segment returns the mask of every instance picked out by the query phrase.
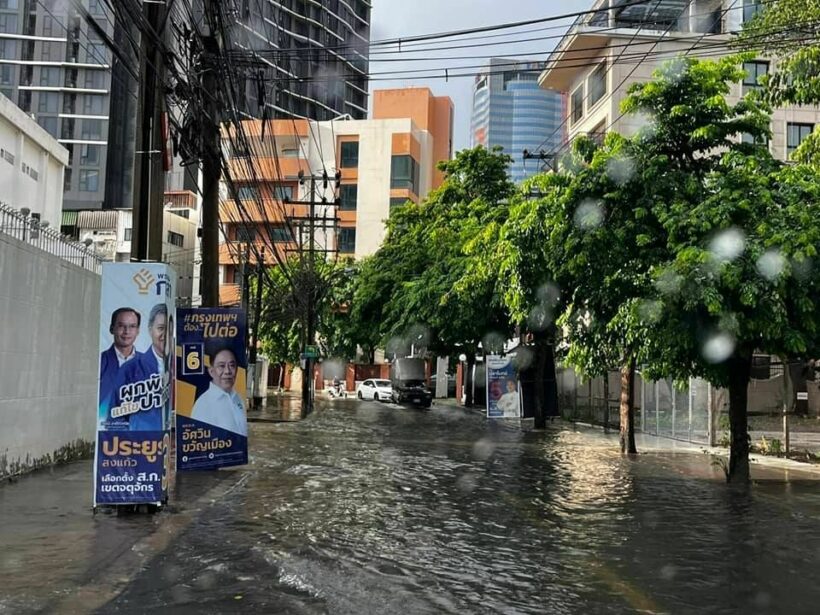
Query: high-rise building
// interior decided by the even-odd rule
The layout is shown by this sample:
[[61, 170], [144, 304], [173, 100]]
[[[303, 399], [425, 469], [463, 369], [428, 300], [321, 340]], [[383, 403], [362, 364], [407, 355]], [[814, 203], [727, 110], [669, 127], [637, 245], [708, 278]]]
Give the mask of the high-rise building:
[[331, 120], [347, 114], [353, 119], [367, 118], [368, 102], [368, 68], [371, 0], [324, 0], [320, 2], [308, 2], [304, 0], [263, 0], [258, 2], [245, 2], [230, 35], [237, 48], [256, 52], [257, 66], [264, 77], [262, 81], [266, 100], [260, 101], [260, 82], [255, 71], [245, 73], [244, 100], [238, 101], [242, 110], [252, 117], [262, 117], [262, 104], [268, 107], [268, 118], [297, 117], [315, 120]]
[[[560, 41], [548, 59], [546, 68], [539, 77], [541, 87], [568, 92], [568, 102], [565, 118], [569, 142], [579, 135], [589, 135], [600, 139], [606, 132], [613, 131], [628, 136], [648, 125], [648, 118], [639, 114], [622, 114], [621, 105], [632, 83], [650, 81], [653, 73], [662, 63], [684, 56], [696, 58], [701, 54], [711, 61], [737, 52], [732, 43], [743, 26], [765, 3], [757, 0], [661, 0], [651, 3], [636, 3], [623, 0], [594, 0], [591, 11], [580, 16]], [[787, 159], [820, 120], [820, 107], [791, 105], [773, 110], [771, 127], [772, 137], [766, 145], [775, 158]], [[770, 71], [773, 60], [765, 56], [764, 49], [756, 57], [744, 62], [746, 76], [741, 83], [732, 85], [727, 101], [733, 105], [749, 90], [761, 87], [759, 79]], [[740, 135], [741, 140], [752, 137]]]
[[[132, 199], [137, 102], [131, 77], [121, 62], [115, 62], [105, 43], [80, 15], [72, 1], [40, 0], [0, 0], [0, 90], [70, 151], [65, 176], [64, 209], [130, 208]], [[325, 121], [345, 115], [359, 120], [367, 116], [369, 26], [371, 3], [367, 0], [326, 0], [321, 3], [298, 0], [262, 0], [258, 2], [237, 2], [236, 20], [229, 25], [236, 50], [255, 50], [257, 65], [244, 65], [235, 76], [246, 81], [237, 103], [248, 117], [262, 117], [261, 102], [270, 108], [267, 117], [300, 117]], [[139, 34], [134, 24], [119, 24], [104, 0], [81, 0], [91, 16], [124, 53], [133, 54], [131, 43]], [[265, 101], [260, 100], [258, 73], [264, 74]]]
[[512, 180], [518, 182], [540, 170], [541, 164], [532, 160], [524, 160], [522, 151], [544, 149], [549, 151], [560, 146], [564, 137], [562, 126], [564, 98], [561, 93], [540, 88], [537, 81], [542, 64], [532, 62], [521, 62], [499, 58], [492, 58], [487, 67], [475, 80], [473, 92], [473, 109], [471, 127], [471, 141], [473, 146], [482, 145], [488, 148], [501, 145], [504, 152], [514, 158], [509, 172]]
[[[56, 2], [52, 0], [0, 0], [0, 91], [31, 116], [69, 151], [69, 161], [65, 170], [63, 207], [68, 209], [99, 208], [103, 205], [109, 118], [109, 105], [111, 85], [111, 54], [95, 31], [83, 20], [69, 2]], [[102, 29], [110, 35], [115, 31], [111, 17], [103, 0], [84, 0], [84, 4]]]
[[[241, 151], [231, 163], [235, 193], [221, 202], [220, 214], [225, 240], [220, 247], [220, 300], [225, 306], [239, 301], [239, 263], [249, 255], [251, 259], [264, 248], [267, 264], [274, 264], [271, 246], [284, 258], [296, 252], [299, 245], [308, 245], [309, 209], [304, 203], [310, 200], [314, 187], [303, 178], [327, 173], [331, 180], [339, 173], [340, 181], [338, 188], [332, 180], [325, 189], [319, 181], [315, 187], [314, 241], [321, 249], [358, 259], [374, 253], [382, 243], [391, 209], [408, 201], [419, 202], [444, 180], [436, 166], [438, 162], [452, 158], [453, 106], [449, 97], [437, 97], [427, 88], [374, 91], [373, 119], [328, 121], [276, 120], [268, 121], [264, 138], [260, 120], [243, 121], [243, 128], [254, 151], [265, 155], [254, 155], [254, 174], [249, 174], [246, 157]], [[225, 184], [222, 192], [227, 198], [229, 191]], [[249, 251], [249, 243], [255, 244], [257, 250]], [[338, 195], [338, 207], [331, 204]]]

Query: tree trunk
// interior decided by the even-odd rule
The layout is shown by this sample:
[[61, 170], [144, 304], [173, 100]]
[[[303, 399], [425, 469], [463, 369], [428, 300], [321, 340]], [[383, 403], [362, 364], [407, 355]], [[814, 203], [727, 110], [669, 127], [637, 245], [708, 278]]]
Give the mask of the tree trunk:
[[547, 354], [550, 349], [546, 341], [546, 334], [543, 332], [534, 332], [533, 337], [535, 352], [535, 398], [534, 429], [546, 429], [546, 416], [547, 400], [546, 389], [544, 385], [544, 381], [548, 360]]
[[748, 394], [748, 386], [750, 381], [752, 352], [743, 351], [734, 355], [729, 361], [729, 410], [731, 439], [730, 444], [730, 458], [727, 478], [728, 482], [740, 484], [748, 483], [750, 478], [749, 457], [749, 444], [747, 410]]
[[541, 381], [544, 389], [544, 415], [546, 424], [546, 417], [559, 417], [557, 378], [554, 344], [549, 342], [555, 340], [555, 332], [551, 329], [548, 337], [545, 341], [545, 358], [543, 380]]
[[464, 378], [465, 386], [465, 407], [471, 408], [474, 404], [473, 393], [473, 368], [475, 364], [475, 353], [466, 353], [467, 360], [466, 363], [467, 364], [466, 373]]
[[634, 428], [634, 409], [635, 385], [636, 361], [634, 357], [630, 357], [621, 368], [621, 387], [619, 413], [620, 415], [620, 447], [621, 453], [636, 454], [637, 452], [635, 441]]

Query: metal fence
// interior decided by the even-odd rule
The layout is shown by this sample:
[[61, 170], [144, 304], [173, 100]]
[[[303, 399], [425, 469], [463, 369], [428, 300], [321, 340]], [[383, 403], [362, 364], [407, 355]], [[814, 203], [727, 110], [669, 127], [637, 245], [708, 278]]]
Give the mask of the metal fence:
[[72, 240], [55, 229], [50, 228], [35, 215], [30, 215], [26, 209], [17, 210], [4, 203], [0, 202], [0, 232], [13, 237], [73, 264], [99, 274], [101, 270], [102, 259], [84, 244]]
[[[638, 371], [635, 384], [635, 428], [645, 433], [705, 444], [710, 442], [710, 433], [714, 432], [720, 415], [724, 411], [725, 401], [714, 397], [714, 390], [706, 381], [691, 378], [684, 388], [679, 388], [671, 380], [645, 381]], [[563, 417], [568, 420], [600, 425], [613, 430], [619, 429], [620, 375], [618, 371], [610, 371], [606, 378], [581, 379], [572, 369], [560, 368], [558, 374], [559, 408]], [[713, 421], [710, 425], [710, 403], [713, 409]]]

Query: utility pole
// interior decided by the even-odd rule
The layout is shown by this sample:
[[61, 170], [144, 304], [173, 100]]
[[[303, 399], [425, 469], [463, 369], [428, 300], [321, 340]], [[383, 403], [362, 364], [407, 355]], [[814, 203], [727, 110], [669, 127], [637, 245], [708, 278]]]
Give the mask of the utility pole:
[[[317, 225], [316, 208], [319, 200], [317, 196], [317, 182], [322, 181], [323, 196], [331, 180], [324, 171], [321, 175], [306, 176], [300, 172], [300, 185], [309, 182], [309, 201], [286, 201], [287, 204], [308, 206], [308, 217], [291, 216], [290, 220], [307, 222], [308, 235], [306, 239], [307, 243], [307, 266], [305, 272], [305, 247], [302, 242], [301, 231], [297, 242], [300, 259], [301, 274], [299, 278], [302, 288], [294, 287], [294, 292], [299, 293], [304, 310], [303, 346], [302, 359], [304, 363], [304, 375], [302, 385], [303, 412], [307, 414], [313, 410], [313, 388], [315, 357], [311, 351], [315, 341], [317, 324], [317, 308], [325, 292], [320, 288], [316, 270], [316, 252], [337, 252], [326, 248], [318, 249], [316, 245], [316, 236], [317, 227], [324, 229], [326, 234], [328, 228], [336, 229], [338, 219], [335, 213], [329, 221], [326, 208], [323, 212], [321, 224]], [[330, 203], [324, 195], [320, 201], [325, 206], [338, 206], [338, 198], [334, 198]], [[338, 172], [335, 178], [337, 189], [340, 182], [341, 176]], [[297, 227], [301, 230], [301, 224]]]
[[[162, 161], [163, 144], [162, 139], [162, 118], [164, 95], [164, 58], [159, 44], [147, 33], [143, 33], [140, 42], [140, 73], [143, 77], [139, 86], [139, 98], [136, 129], [138, 137], [134, 171], [136, 179], [133, 202], [132, 248], [131, 253], [132, 259], [139, 261], [160, 261], [162, 257], [164, 172]], [[166, 9], [163, 3], [145, 3], [142, 10], [151, 29], [159, 37]]]
[[205, 110], [202, 122], [203, 177], [202, 222], [201, 248], [202, 258], [200, 281], [200, 291], [202, 307], [219, 307], [219, 261], [218, 257], [219, 243], [219, 183], [221, 174], [220, 155], [220, 116], [216, 98], [218, 89], [216, 77], [216, 61], [220, 52], [220, 45], [214, 29], [216, 12], [213, 4], [214, 0], [204, 0], [205, 17], [211, 31], [203, 39], [203, 51], [199, 69], [203, 72], [201, 83], [201, 97]]
[[262, 296], [265, 261], [265, 252], [264, 247], [262, 247], [259, 261], [257, 262], [256, 273], [256, 292], [255, 303], [253, 308], [254, 314], [252, 335], [249, 356], [249, 365], [253, 365], [252, 376], [252, 407], [257, 410], [261, 404], [262, 395], [258, 389], [258, 385], [260, 377], [258, 373], [257, 350], [261, 320]]

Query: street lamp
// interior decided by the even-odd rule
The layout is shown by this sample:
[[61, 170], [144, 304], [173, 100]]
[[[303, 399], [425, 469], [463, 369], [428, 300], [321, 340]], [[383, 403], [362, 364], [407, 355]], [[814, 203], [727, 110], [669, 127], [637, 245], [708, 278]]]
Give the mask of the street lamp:
[[22, 239], [24, 242], [27, 241], [27, 237], [28, 217], [31, 212], [30, 208], [24, 207], [20, 208], [20, 212], [23, 216], [24, 220], [23, 225], [23, 235]]

